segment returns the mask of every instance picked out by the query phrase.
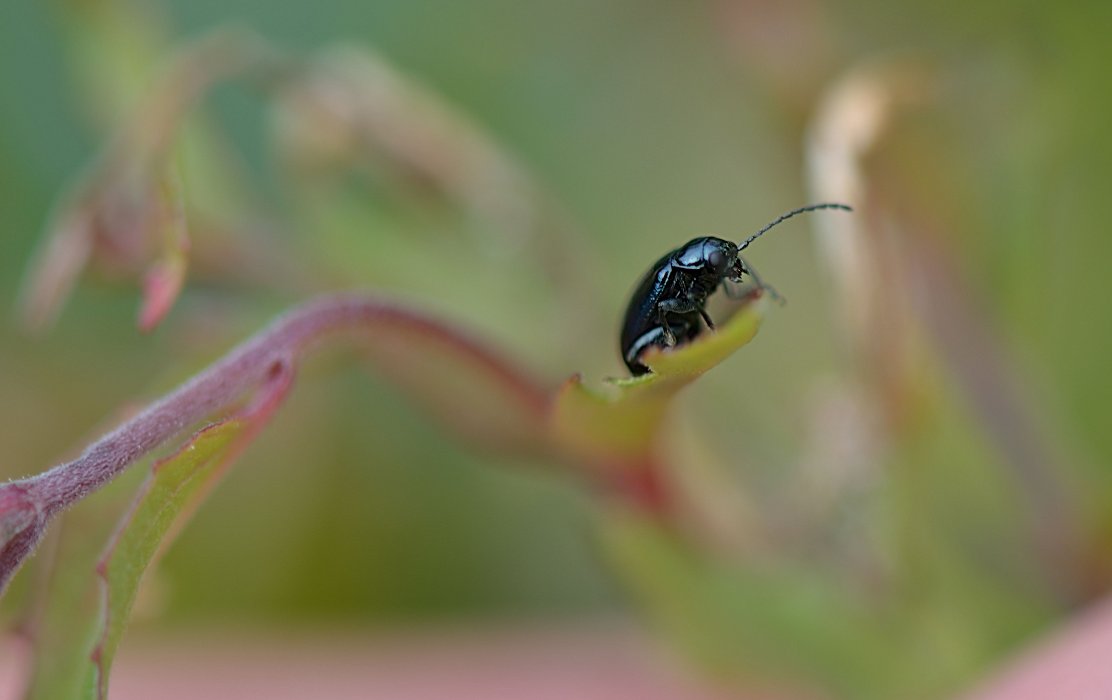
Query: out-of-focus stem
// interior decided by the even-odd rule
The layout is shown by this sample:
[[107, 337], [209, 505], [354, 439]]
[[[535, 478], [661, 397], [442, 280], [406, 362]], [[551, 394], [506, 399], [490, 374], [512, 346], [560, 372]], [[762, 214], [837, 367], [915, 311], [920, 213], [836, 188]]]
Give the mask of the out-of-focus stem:
[[811, 186], [816, 198], [850, 202], [862, 216], [816, 218], [820, 246], [838, 291], [836, 298], [849, 351], [867, 396], [886, 420], [890, 442], [900, 438], [903, 417], [916, 412], [915, 374], [922, 346], [933, 346], [957, 378], [983, 428], [1010, 467], [1009, 474], [1025, 497], [1031, 514], [1030, 537], [1039, 552], [1049, 584], [1065, 599], [1082, 595], [1081, 533], [1076, 494], [1071, 494], [1061, 474], [1055, 471], [1055, 449], [1035, 418], [1023, 383], [992, 329], [990, 320], [979, 313], [946, 250], [929, 233], [926, 214], [894, 216], [889, 196], [866, 171], [867, 158], [907, 106], [922, 103], [932, 80], [917, 66], [897, 62], [861, 67], [836, 84], [826, 97], [812, 127], [808, 149]]
[[[252, 390], [257, 389], [277, 374], [289, 371], [306, 349], [327, 337], [343, 332], [374, 331], [384, 325], [401, 326], [437, 339], [491, 374], [513, 397], [520, 410], [533, 415], [539, 424], [548, 407], [548, 395], [522, 373], [482, 345], [457, 332], [395, 304], [360, 295], [340, 295], [315, 300], [289, 312], [229, 354], [88, 447], [83, 454], [42, 474], [0, 486], [0, 513], [4, 536], [0, 549], [14, 540], [20, 545], [3, 553], [10, 556], [18, 548], [21, 560], [33, 546], [51, 517], [108, 483], [125, 468], [192, 425], [221, 410], [227, 410]], [[5, 557], [0, 570], [0, 589], [18, 565]]]

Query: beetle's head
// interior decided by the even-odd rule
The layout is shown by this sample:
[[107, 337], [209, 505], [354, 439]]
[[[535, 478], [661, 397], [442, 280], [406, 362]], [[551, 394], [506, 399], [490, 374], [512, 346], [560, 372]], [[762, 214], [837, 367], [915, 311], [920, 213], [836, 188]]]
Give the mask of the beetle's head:
[[704, 242], [702, 256], [707, 268], [707, 272], [718, 279], [733, 275], [738, 263], [738, 248], [733, 242], [709, 236]]

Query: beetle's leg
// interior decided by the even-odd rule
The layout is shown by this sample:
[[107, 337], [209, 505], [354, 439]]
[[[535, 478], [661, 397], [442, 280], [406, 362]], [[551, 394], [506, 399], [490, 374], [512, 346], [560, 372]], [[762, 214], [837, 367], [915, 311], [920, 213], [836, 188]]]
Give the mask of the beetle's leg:
[[668, 314], [673, 311], [671, 303], [672, 299], [658, 304], [658, 316], [659, 324], [662, 330], [664, 339], [666, 346], [671, 347], [677, 345], [677, 340], [675, 335], [668, 323]]
[[667, 321], [667, 314], [668, 310], [664, 308], [664, 301], [657, 305], [658, 324], [662, 330], [665, 344], [669, 347], [673, 346], [677, 343], [675, 335], [671, 330]]
[[728, 299], [735, 300], [744, 299], [747, 293], [743, 291], [745, 288], [741, 286], [739, 282], [731, 279], [725, 279], [722, 284], [722, 289]]
[[[758, 288], [768, 292], [772, 299], [781, 304], [786, 303], [786, 299], [779, 294], [774, 287], [766, 283], [752, 267], [739, 254], [738, 259], [743, 273], [751, 276]], [[729, 287], [723, 285], [726, 290], [727, 296], [735, 299], [743, 297], [745, 295], [737, 295], [736, 292], [732, 293]]]
[[727, 279], [722, 282], [722, 288], [727, 298], [734, 300], [745, 300], [750, 298], [755, 289], [767, 290], [773, 298], [782, 303], [784, 300], [775, 289], [767, 285], [760, 284], [760, 281], [755, 279], [749, 284], [742, 283], [737, 280]]
[[717, 329], [716, 328], [713, 321], [705, 309], [706, 308], [699, 307], [699, 313], [709, 329], [713, 331]]
[[663, 331], [665, 341], [668, 346], [674, 346], [677, 341], [675, 335], [668, 324], [667, 319], [669, 313], [686, 313], [699, 309], [701, 312], [701, 307], [689, 298], [674, 298], [661, 301], [657, 306], [659, 323]]

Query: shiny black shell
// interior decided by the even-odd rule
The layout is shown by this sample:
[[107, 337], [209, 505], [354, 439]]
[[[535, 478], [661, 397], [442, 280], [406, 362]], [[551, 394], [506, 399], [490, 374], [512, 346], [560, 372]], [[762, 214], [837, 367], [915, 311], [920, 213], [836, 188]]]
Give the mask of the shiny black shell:
[[690, 342], [705, 329], [701, 313], [709, 295], [714, 293], [725, 278], [740, 279], [741, 271], [738, 264], [737, 247], [733, 242], [713, 237], [699, 237], [661, 257], [646, 274], [633, 292], [623, 321], [620, 343], [623, 359], [633, 375], [642, 375], [650, 370], [637, 360], [647, 348], [654, 346], [667, 347], [660, 309], [662, 302], [679, 299], [685, 310], [667, 312], [664, 317], [678, 344]]

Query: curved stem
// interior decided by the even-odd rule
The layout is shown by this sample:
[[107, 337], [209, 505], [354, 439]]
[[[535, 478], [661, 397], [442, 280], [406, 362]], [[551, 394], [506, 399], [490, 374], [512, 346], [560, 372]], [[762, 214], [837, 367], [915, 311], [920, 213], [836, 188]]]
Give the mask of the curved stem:
[[210, 415], [231, 408], [249, 392], [265, 385], [275, 372], [288, 372], [308, 348], [325, 338], [342, 332], [373, 331], [389, 326], [418, 332], [448, 345], [499, 380], [523, 410], [541, 419], [548, 410], [548, 393], [502, 357], [456, 330], [394, 303], [355, 293], [320, 298], [291, 310], [212, 365], [89, 446], [80, 456], [38, 475], [0, 485], [0, 507], [0, 524], [0, 590], [40, 537], [49, 519], [108, 483], [132, 463]]

